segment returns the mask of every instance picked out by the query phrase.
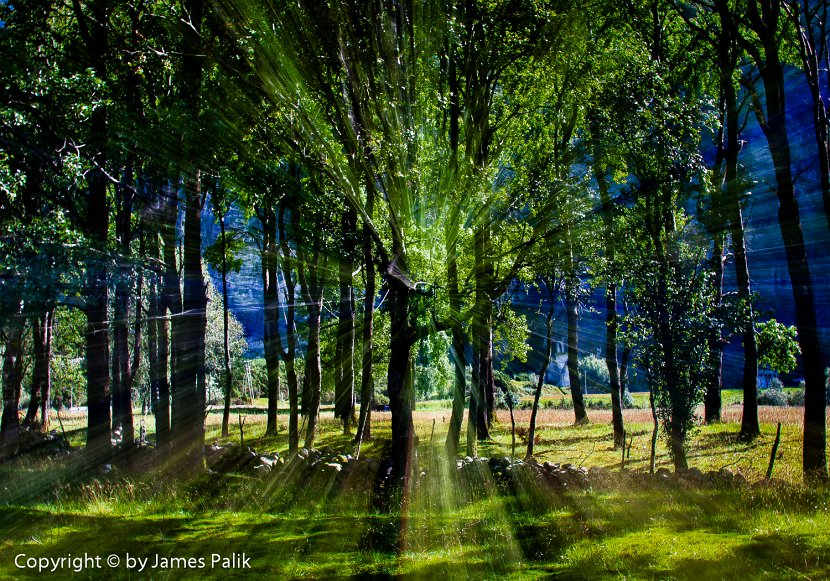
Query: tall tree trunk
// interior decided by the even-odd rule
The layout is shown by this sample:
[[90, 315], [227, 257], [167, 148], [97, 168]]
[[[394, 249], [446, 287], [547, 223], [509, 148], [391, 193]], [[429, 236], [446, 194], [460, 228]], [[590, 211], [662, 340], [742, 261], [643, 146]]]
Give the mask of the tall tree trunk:
[[229, 313], [227, 279], [227, 259], [226, 255], [227, 251], [225, 221], [225, 216], [224, 211], [220, 210], [219, 220], [220, 224], [220, 234], [222, 242], [222, 282], [223, 316], [223, 384], [224, 404], [221, 433], [222, 437], [229, 437], [229, 426], [230, 406], [232, 390], [232, 375], [230, 361], [229, 330]]
[[[458, 243], [460, 224], [461, 203], [455, 203], [450, 207], [451, 215], [445, 235], [445, 244], [447, 251], [447, 276], [451, 326], [450, 330], [452, 339], [450, 352], [454, 373], [452, 412], [445, 446], [450, 460], [457, 456], [466, 396], [466, 338], [461, 319], [462, 300], [459, 289], [458, 256]], [[448, 71], [447, 78], [449, 93], [449, 137], [451, 154], [450, 167], [456, 168], [458, 164], [458, 149], [460, 133], [460, 92], [457, 60], [451, 52], [448, 56]]]
[[452, 412], [446, 442], [446, 447], [448, 455], [451, 459], [457, 456], [466, 398], [466, 339], [461, 320], [461, 296], [459, 291], [457, 229], [457, 225], [448, 246], [447, 259], [448, 290], [451, 324], [451, 334], [452, 340], [450, 353], [454, 371], [454, 382]]
[[23, 375], [23, 339], [24, 323], [19, 309], [7, 324], [5, 349], [3, 359], [2, 379], [3, 399], [3, 406], [2, 423], [0, 423], [0, 458], [9, 458], [17, 453], [19, 445], [19, 433], [20, 429], [18, 411]]
[[[130, 447], [134, 441], [131, 393], [132, 376], [129, 349], [129, 332], [130, 302], [132, 286], [132, 266], [130, 262], [131, 253], [130, 246], [132, 239], [132, 194], [123, 187], [116, 187], [116, 233], [119, 251], [119, 265], [115, 288], [115, 296], [113, 326], [114, 341], [112, 359], [113, 397], [113, 429], [121, 430], [122, 440], [122, 447]], [[125, 172], [124, 183], [131, 184], [133, 171], [129, 170]]]
[[571, 241], [570, 240], [570, 231], [567, 235], [568, 248], [566, 261], [565, 290], [567, 325], [567, 364], [571, 395], [574, 408], [575, 422], [578, 426], [589, 422], [582, 393], [582, 383], [579, 370], [578, 349], [578, 287], [579, 281], [576, 275]]
[[182, 304], [179, 273], [176, 256], [176, 226], [178, 211], [177, 192], [168, 184], [163, 190], [160, 210], [164, 268], [160, 283], [162, 295], [158, 305], [159, 312], [164, 315], [158, 321], [158, 355], [156, 359], [159, 366], [159, 396], [158, 413], [156, 419], [157, 441], [160, 446], [172, 443], [172, 426], [183, 421], [181, 417], [183, 410], [181, 405], [173, 405], [171, 398], [177, 398], [179, 375], [176, 370], [181, 358], [180, 324], [175, 322], [182, 311]]
[[[724, 248], [727, 219], [724, 203], [724, 175], [723, 167], [728, 146], [725, 129], [728, 122], [727, 90], [734, 92], [732, 76], [735, 70], [735, 40], [731, 17], [726, 0], [718, 0], [716, 8], [720, 19], [720, 26], [715, 44], [719, 74], [720, 97], [719, 102], [720, 124], [717, 132], [715, 161], [712, 171], [712, 187], [711, 208], [708, 212], [699, 212], [708, 216], [706, 224], [713, 237], [713, 250], [711, 259], [712, 279], [713, 309], [717, 311], [721, 309], [723, 297], [724, 265]], [[723, 353], [724, 343], [721, 330], [713, 325], [707, 338], [709, 371], [704, 400], [704, 417], [707, 424], [721, 420], [721, 404]]]
[[743, 389], [743, 411], [740, 435], [742, 439], [751, 440], [760, 434], [757, 399], [757, 377], [758, 357], [750, 283], [741, 206], [741, 190], [738, 172], [738, 158], [740, 150], [739, 129], [739, 114], [736, 91], [733, 81], [733, 76], [737, 63], [736, 46], [738, 32], [726, 0], [719, 0], [717, 7], [721, 24], [718, 48], [718, 60], [725, 121], [725, 146], [722, 151], [725, 164], [725, 194], [719, 198], [724, 203], [721, 211], [725, 216], [731, 234], [739, 299], [745, 309], [747, 320], [743, 322], [741, 333], [743, 338], [744, 362], [742, 383]]
[[574, 407], [575, 423], [579, 425], [587, 423], [588, 419], [582, 392], [582, 382], [580, 374], [578, 356], [578, 306], [572, 282], [566, 282], [566, 309], [568, 334], [567, 349], [567, 364], [571, 395]]
[[205, 373], [206, 292], [201, 260], [201, 212], [204, 200], [200, 170], [197, 163], [199, 152], [198, 130], [203, 66], [202, 25], [204, 7], [202, 0], [184, 0], [184, 11], [188, 16], [187, 21], [182, 23], [182, 43], [181, 94], [191, 120], [183, 136], [183, 149], [187, 166], [184, 172], [185, 211], [183, 257], [182, 314], [178, 317], [180, 332], [177, 337], [182, 343], [179, 353], [180, 363], [174, 366], [179, 379], [174, 396], [174, 412], [177, 405], [182, 406], [182, 424], [172, 426], [173, 438], [177, 448], [186, 452], [195, 468], [202, 462], [204, 445], [206, 408]]
[[45, 368], [43, 374], [41, 388], [40, 412], [41, 416], [40, 428], [42, 432], [48, 432], [50, 425], [50, 412], [52, 396], [51, 389], [51, 369], [54, 309], [50, 309], [45, 312], [44, 323], [45, 344], [44, 347], [44, 360]]
[[203, 379], [206, 319], [206, 305], [205, 286], [201, 263], [201, 207], [202, 198], [200, 174], [198, 170], [188, 175], [185, 184], [186, 191], [183, 263], [182, 313], [173, 321], [174, 341], [181, 341], [177, 350], [174, 346], [174, 356], [177, 360], [173, 371], [178, 380], [174, 382], [172, 435], [176, 448], [187, 453], [195, 465], [200, 462], [204, 444], [205, 398]]
[[728, 150], [733, 147], [738, 149], [737, 126], [736, 122], [734, 140], [730, 137], [727, 152], [727, 196], [730, 207], [730, 226], [735, 263], [738, 297], [745, 309], [747, 320], [743, 322], [742, 334], [744, 355], [743, 377], [742, 381], [743, 391], [743, 410], [740, 433], [741, 439], [751, 440], [761, 434], [758, 417], [757, 383], [758, 354], [754, 321], [754, 310], [751, 303], [751, 292], [743, 225], [740, 204], [736, 191], [737, 151], [734, 156]]
[[340, 262], [339, 271], [340, 300], [337, 337], [340, 348], [339, 353], [338, 367], [340, 371], [338, 379], [340, 384], [336, 386], [335, 409], [335, 415], [343, 421], [344, 433], [349, 433], [354, 417], [354, 362], [355, 306], [352, 275], [356, 235], [356, 215], [353, 209], [348, 207], [343, 211], [342, 219], [343, 255]]
[[[617, 291], [617, 283], [610, 279], [606, 286], [605, 294], [606, 304], [606, 337], [605, 360], [609, 375], [612, 409], [612, 420], [615, 448], [625, 445], [623, 417], [621, 403], [621, 391], [618, 362], [617, 341], [618, 318], [616, 313]], [[616, 247], [614, 229], [613, 211], [604, 169], [599, 166], [598, 152], [595, 150], [594, 173], [597, 181], [602, 207], [602, 215], [604, 230], [604, 237], [605, 255], [609, 276], [614, 276], [615, 268], [615, 253]], [[592, 124], [592, 133], [599, 134], [598, 126]]]
[[821, 68], [826, 65], [827, 53], [828, 7], [826, 2], [817, 3], [806, 0], [788, 3], [787, 10], [793, 22], [795, 35], [798, 40], [799, 53], [802, 63], [802, 70], [810, 91], [814, 134], [817, 147], [817, 161], [819, 168], [820, 188], [827, 225], [830, 229], [830, 141], [828, 120], [826, 106], [826, 95], [822, 95], [822, 81], [826, 74]]
[[550, 284], [550, 280], [545, 283], [547, 288], [549, 301], [548, 311], [546, 321], [546, 348], [539, 374], [535, 391], [528, 432], [528, 440], [526, 458], [531, 458], [533, 455], [537, 416], [542, 390], [548, 367], [550, 363], [552, 351], [553, 316], [554, 310], [553, 293]]
[[286, 349], [284, 355], [289, 406], [289, 450], [293, 452], [297, 450], [299, 443], [298, 410], [298, 380], [296, 370], [296, 340], [295, 311], [296, 307], [294, 270], [292, 256], [285, 230], [285, 216], [286, 204], [281, 204], [278, 226], [281, 249], [281, 267], [285, 288], [286, 307], [285, 311], [286, 337]]
[[406, 490], [414, 441], [414, 428], [412, 422], [412, 412], [414, 408], [415, 398], [413, 383], [413, 360], [411, 352], [414, 339], [409, 323], [410, 296], [411, 290], [401, 281], [391, 276], [387, 278], [390, 319], [390, 357], [387, 376], [388, 395], [392, 417], [392, 457], [395, 480], [402, 485], [401, 490]]
[[[714, 327], [709, 334], [708, 341], [709, 363], [710, 370], [709, 377], [704, 396], [704, 419], [707, 424], [720, 421], [722, 401], [721, 395], [722, 385], [723, 351], [723, 342], [720, 329]], [[714, 308], [718, 309], [722, 302], [724, 265], [723, 252], [723, 244], [724, 236], [722, 231], [714, 233], [714, 243], [712, 259]]]
[[[361, 400], [358, 427], [355, 439], [359, 443], [371, 437], [371, 414], [374, 397], [374, 384], [372, 367], [373, 351], [373, 336], [374, 306], [376, 290], [375, 285], [375, 270], [372, 252], [372, 240], [367, 228], [364, 228], [363, 237], [363, 252], [365, 279], [365, 294], [363, 308], [362, 341], [361, 376]], [[370, 185], [367, 189], [366, 213], [370, 218], [373, 214], [374, 198], [374, 189]]]
[[[95, 169], [91, 171], [87, 208], [86, 227], [91, 245], [94, 253], [87, 264], [86, 298], [85, 312], [87, 316], [86, 339], [86, 367], [88, 414], [87, 449], [93, 457], [106, 454], [111, 446], [110, 387], [108, 327], [108, 293], [106, 261], [103, 257], [106, 250], [109, 226], [109, 209], [107, 199], [107, 176], [103, 174], [108, 162], [107, 150], [108, 116], [106, 104], [102, 103], [90, 113], [90, 143], [95, 160]], [[91, 19], [79, 13], [77, 18], [90, 26], [88, 46], [91, 66], [94, 70], [97, 78], [103, 81], [107, 79], [109, 4], [108, 0], [95, 0], [91, 7]]]
[[[478, 441], [490, 439], [488, 409], [488, 389], [492, 381], [492, 303], [490, 299], [492, 284], [492, 272], [489, 255], [490, 243], [489, 223], [477, 226], [474, 235], [475, 284], [475, 299], [472, 323], [473, 366], [471, 377], [471, 393], [468, 420], [469, 430], [473, 430]], [[468, 432], [468, 455], [475, 455], [475, 449], [471, 449], [470, 436]]]
[[51, 334], [52, 309], [45, 311], [43, 315], [34, 318], [32, 328], [34, 365], [32, 373], [30, 396], [30, 400], [23, 423], [23, 427], [31, 427], [36, 425], [38, 413], [41, 413], [42, 420], [39, 429], [43, 432], [48, 431], [49, 409], [48, 403], [50, 398]]
[[[167, 320], [164, 307], [163, 284], [162, 285], [163, 273], [152, 268], [148, 284], [149, 304], [147, 322], [148, 377], [150, 390], [151, 410], [155, 419], [157, 444], [161, 446], [169, 441], [169, 386], [164, 389], [166, 401], [162, 402], [162, 382], [167, 383], [168, 353], [168, 343]], [[154, 261], [160, 261], [161, 253], [158, 234], [152, 226], [147, 232], [147, 258]], [[155, 200], [151, 210], [151, 225], [160, 230], [163, 230], [162, 214]]]
[[279, 287], [277, 276], [278, 249], [276, 235], [276, 207], [260, 208], [259, 215], [263, 230], [262, 263], [263, 296], [264, 306], [264, 330], [263, 343], [266, 366], [267, 382], [267, 397], [268, 401], [266, 434], [272, 435], [277, 433], [277, 403], [280, 386], [279, 367], [280, 344], [279, 323], [280, 308], [279, 303]]
[[748, 8], [750, 25], [759, 37], [764, 56], [755, 59], [764, 85], [766, 115], [757, 102], [754, 107], [766, 137], [774, 166], [779, 206], [778, 219], [784, 244], [796, 311], [796, 324], [805, 375], [805, 413], [802, 462], [805, 479], [827, 480], [824, 360], [820, 350], [817, 326], [815, 295], [805, 247], [798, 206], [795, 196], [791, 166], [791, 152], [785, 114], [784, 72], [779, 56], [778, 23], [781, 7], [777, 0], [750, 0]]
[[308, 390], [307, 426], [304, 446], [309, 449], [313, 448], [318, 429], [321, 393], [321, 351], [320, 338], [323, 289], [321, 281], [320, 260], [319, 252], [315, 251], [313, 259], [303, 261], [305, 270], [301, 267], [299, 271], [302, 292], [308, 309], [308, 338], [306, 351], [305, 364], [304, 390]]

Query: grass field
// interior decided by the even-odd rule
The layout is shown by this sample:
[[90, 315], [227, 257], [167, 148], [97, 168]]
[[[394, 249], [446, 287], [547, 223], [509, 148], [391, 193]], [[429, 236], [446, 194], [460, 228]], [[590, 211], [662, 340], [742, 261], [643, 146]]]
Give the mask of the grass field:
[[[620, 470], [620, 454], [613, 450], [609, 410], [589, 410], [590, 425], [575, 427], [571, 410], [542, 409], [537, 447], [538, 460], [608, 468], [615, 482], [612, 487], [564, 492], [517, 480], [513, 492], [506, 492], [484, 466], [474, 495], [461, 489], [453, 465], [442, 460], [441, 452], [450, 410], [435, 402], [426, 402], [415, 414], [420, 460], [427, 475], [409, 490], [403, 510], [381, 511], [373, 506], [371, 483], [344, 481], [322, 475], [293, 488], [272, 480], [225, 474], [184, 481], [176, 477], [177, 466], [118, 466], [105, 476], [98, 469], [79, 477], [65, 459], [22, 459], [0, 467], [4, 505], [0, 511], [0, 578], [36, 577], [38, 570], [16, 567], [15, 557], [108, 556], [119, 555], [118, 567], [86, 568], [77, 573], [65, 568], [38, 574], [51, 578], [140, 578], [171, 579], [253, 574], [289, 578], [497, 578], [753, 579], [830, 579], [830, 492], [801, 485], [801, 408], [761, 408], [762, 436], [750, 444], [736, 441], [741, 406], [725, 406], [723, 423], [697, 428], [689, 442], [689, 464], [705, 471], [727, 467], [746, 476], [747, 486], [705, 488], [661, 485], [635, 476], [648, 467], [651, 420], [648, 409], [624, 411], [631, 449], [626, 471]], [[244, 416], [245, 440], [261, 452], [283, 452], [287, 446], [283, 413], [279, 436], [264, 438], [265, 416], [256, 406], [233, 410], [231, 440], [239, 441], [238, 416]], [[329, 412], [324, 410], [318, 446], [354, 453], [350, 440]], [[510, 455], [509, 413], [500, 411], [493, 441], [478, 445], [481, 456]], [[377, 455], [389, 434], [389, 413], [373, 414], [374, 439], [363, 447], [361, 455]], [[205, 568], [150, 568], [156, 556], [205, 558]], [[225, 555], [245, 553], [252, 569], [211, 569], [210, 555]], [[761, 482], [768, 462], [776, 421], [784, 427], [773, 482]], [[83, 414], [62, 415], [63, 426], [77, 444], [83, 442]], [[217, 440], [221, 415], [217, 411], [208, 416], [208, 439]], [[126, 555], [149, 559], [144, 571], [127, 567]], [[658, 444], [658, 467], [670, 466], [663, 441]], [[516, 411], [517, 425], [527, 426], [529, 410]], [[137, 418], [149, 431], [153, 432], [152, 417]], [[524, 457], [524, 441], [519, 440], [516, 456]]]

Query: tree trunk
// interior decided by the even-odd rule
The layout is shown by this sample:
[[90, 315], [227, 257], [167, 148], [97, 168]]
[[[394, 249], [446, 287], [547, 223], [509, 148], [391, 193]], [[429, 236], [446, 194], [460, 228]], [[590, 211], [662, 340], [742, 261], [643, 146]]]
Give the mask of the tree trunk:
[[[109, 209], [107, 199], [107, 187], [108, 179], [104, 172], [108, 162], [107, 151], [108, 117], [106, 104], [102, 103], [90, 113], [90, 143], [95, 159], [95, 166], [89, 178], [89, 197], [87, 205], [86, 226], [93, 252], [87, 264], [86, 311], [87, 318], [86, 337], [86, 367], [88, 414], [87, 449], [93, 458], [108, 453], [111, 446], [110, 385], [108, 327], [108, 276], [105, 258], [109, 226]], [[92, 17], [86, 21], [91, 24], [89, 50], [90, 63], [99, 79], [107, 80], [109, 0], [96, 0], [91, 6]], [[86, 17], [78, 13], [78, 19]]]
[[272, 435], [277, 433], [277, 403], [280, 386], [279, 369], [279, 353], [280, 349], [279, 318], [280, 311], [279, 300], [279, 287], [277, 275], [278, 250], [276, 236], [276, 207], [270, 207], [260, 209], [260, 219], [263, 231], [263, 241], [261, 258], [262, 262], [263, 295], [264, 307], [264, 330], [263, 343], [266, 366], [267, 380], [267, 397], [268, 401], [266, 433]]
[[649, 400], [653, 426], [650, 447], [650, 473], [654, 475], [656, 462], [656, 447], [659, 429], [659, 423], [654, 396], [654, 387], [649, 380]]
[[339, 356], [337, 364], [340, 371], [336, 387], [335, 404], [335, 416], [340, 418], [343, 423], [344, 433], [349, 433], [354, 417], [354, 345], [355, 311], [352, 274], [353, 268], [353, 259], [356, 234], [356, 215], [354, 211], [347, 207], [342, 216], [343, 255], [340, 262], [339, 269], [340, 299], [337, 337], [339, 346]]
[[30, 400], [22, 427], [34, 427], [37, 423], [37, 414], [41, 413], [42, 420], [39, 426], [40, 431], [44, 432], [48, 431], [50, 387], [51, 341], [51, 324], [52, 310], [47, 310], [42, 316], [34, 317], [32, 329], [34, 366], [32, 373], [30, 396]]
[[0, 458], [6, 459], [11, 457], [17, 453], [19, 445], [19, 435], [20, 429], [18, 411], [23, 375], [23, 338], [24, 324], [19, 310], [11, 317], [6, 330], [6, 344], [4, 353], [2, 374], [3, 406], [2, 422], [0, 426]]
[[183, 137], [183, 148], [187, 165], [184, 174], [185, 214], [183, 256], [182, 314], [178, 317], [180, 330], [177, 338], [182, 342], [178, 355], [180, 363], [174, 366], [175, 372], [179, 377], [178, 385], [174, 385], [174, 415], [176, 406], [182, 406], [181, 415], [182, 423], [172, 425], [173, 438], [177, 448], [186, 451], [195, 468], [203, 461], [206, 409], [205, 370], [206, 292], [201, 260], [201, 212], [204, 200], [200, 172], [197, 161], [199, 149], [198, 130], [203, 61], [202, 34], [203, 0], [185, 0], [183, 9], [188, 16], [182, 27], [182, 97], [191, 119]]
[[[781, 7], [777, 0], [752, 0], [749, 4], [750, 23], [757, 34], [763, 48], [763, 58], [756, 59], [764, 86], [766, 109], [765, 119], [759, 104], [755, 107], [759, 122], [767, 138], [776, 176], [776, 191], [779, 202], [778, 219], [786, 253], [796, 312], [796, 324], [805, 375], [805, 413], [803, 447], [803, 471], [806, 479], [827, 480], [824, 361], [820, 349], [817, 328], [815, 295], [805, 247], [798, 206], [795, 196], [791, 166], [791, 152], [785, 114], [784, 72], [779, 56], [778, 23]], [[759, 14], [759, 1], [762, 5], [763, 17]]]
[[160, 283], [162, 296], [158, 299], [157, 309], [160, 315], [157, 327], [157, 353], [159, 398], [156, 420], [157, 440], [158, 446], [166, 446], [172, 442], [172, 425], [180, 421], [181, 407], [172, 407], [171, 395], [177, 393], [176, 385], [178, 381], [177, 365], [180, 359], [181, 342], [178, 338], [180, 325], [171, 321], [176, 321], [181, 311], [182, 306], [176, 255], [176, 225], [178, 210], [178, 203], [174, 189], [168, 186], [163, 191], [160, 210], [164, 268]]
[[[129, 348], [129, 332], [130, 302], [132, 287], [132, 267], [130, 263], [132, 234], [131, 222], [132, 218], [132, 194], [123, 187], [116, 187], [116, 236], [118, 241], [119, 255], [118, 276], [116, 280], [113, 325], [114, 344], [112, 358], [113, 398], [113, 428], [121, 431], [122, 442], [121, 446], [125, 448], [133, 445], [134, 437], [131, 395], [132, 376]], [[132, 170], [127, 170], [124, 178], [126, 183], [132, 183]]]
[[297, 450], [299, 444], [298, 411], [298, 382], [295, 361], [296, 357], [295, 296], [295, 282], [290, 248], [288, 242], [285, 231], [285, 204], [281, 204], [278, 226], [281, 248], [281, 266], [285, 288], [286, 298], [286, 313], [285, 317], [286, 331], [286, 349], [284, 356], [289, 404], [289, 450], [293, 452]]
[[230, 406], [232, 390], [232, 375], [230, 361], [229, 330], [229, 313], [227, 279], [227, 250], [224, 212], [220, 209], [219, 221], [220, 223], [220, 234], [222, 242], [222, 273], [223, 325], [223, 384], [224, 404], [221, 433], [222, 437], [228, 438], [229, 434], [229, 424]]
[[452, 411], [446, 442], [446, 448], [448, 455], [451, 459], [457, 456], [466, 398], [466, 339], [461, 320], [461, 297], [459, 292], [458, 269], [457, 230], [448, 246], [447, 261], [447, 270], [452, 342], [450, 355], [454, 371], [454, 383]]
[[569, 273], [565, 279], [566, 308], [567, 320], [567, 350], [568, 354], [567, 361], [571, 396], [573, 401], [576, 425], [581, 425], [589, 422], [584, 402], [582, 391], [582, 384], [579, 370], [578, 351], [578, 303], [575, 277]]
[[[729, 184], [726, 185], [727, 192], [723, 192], [725, 175], [723, 169], [727, 148], [732, 144], [725, 137], [730, 114], [735, 114], [734, 108], [730, 113], [727, 101], [727, 91], [734, 97], [733, 75], [736, 65], [734, 28], [727, 2], [723, 0], [718, 0], [716, 8], [721, 19], [716, 44], [720, 89], [719, 109], [721, 122], [717, 133], [715, 162], [712, 172], [712, 199], [707, 226], [713, 237], [713, 249], [711, 261], [712, 276], [713, 309], [717, 311], [721, 308], [723, 296], [724, 264], [724, 247], [726, 227], [728, 220], [724, 200], [725, 195], [729, 195]], [[708, 336], [709, 369], [708, 380], [704, 397], [704, 416], [706, 423], [718, 422], [721, 417], [721, 401], [723, 354], [724, 343], [721, 330], [713, 325]]]
[[[754, 322], [754, 312], [751, 302], [751, 292], [741, 212], [737, 196], [728, 195], [731, 212], [730, 227], [731, 231], [739, 299], [745, 307], [748, 320], [743, 321], [742, 335], [744, 355], [743, 378], [743, 410], [740, 433], [740, 439], [751, 440], [761, 434], [758, 417], [757, 384], [758, 355]], [[727, 184], [735, 182], [730, 182], [730, 155], [727, 151]], [[737, 168], [737, 156], [735, 156], [733, 171]], [[736, 134], [734, 146], [738, 143]], [[732, 179], [738, 179], [733, 175]]]
[[535, 392], [528, 432], [528, 440], [526, 458], [533, 457], [537, 415], [541, 396], [545, 378], [550, 361], [552, 352], [553, 315], [554, 311], [553, 294], [551, 291], [550, 280], [547, 285], [550, 303], [546, 320], [546, 349], [542, 364], [540, 369]]
[[[616, 281], [609, 281], [606, 286], [605, 298], [606, 302], [606, 339], [605, 360], [609, 375], [612, 409], [612, 421], [614, 436], [614, 449], [625, 445], [625, 434], [621, 404], [621, 389], [619, 375], [617, 344], [617, 338], [618, 320], [616, 311], [617, 291]], [[613, 210], [604, 171], [599, 165], [598, 155], [595, 150], [594, 172], [598, 185], [602, 207], [602, 215], [604, 230], [604, 236], [605, 254], [609, 276], [613, 276], [616, 267], [615, 262], [615, 242]], [[592, 126], [592, 132], [598, 133], [598, 127]]]
[[[376, 291], [375, 284], [375, 271], [372, 253], [372, 241], [368, 229], [364, 228], [363, 239], [363, 246], [365, 281], [365, 293], [363, 309], [361, 373], [361, 401], [357, 433], [355, 439], [359, 446], [363, 440], [368, 440], [371, 436], [371, 414], [374, 398], [374, 386], [372, 365], [373, 353], [373, 338], [374, 304]], [[374, 191], [373, 187], [367, 187], [366, 214], [371, 217], [373, 213], [374, 199]]]
[[[489, 256], [490, 246], [490, 237], [489, 224], [477, 226], [474, 234], [475, 282], [475, 303], [472, 322], [473, 365], [471, 379], [471, 393], [468, 422], [478, 440], [490, 440], [490, 401], [493, 397], [492, 392], [488, 395], [488, 391], [492, 391], [493, 382], [492, 365], [492, 330], [493, 310], [490, 294], [493, 285], [492, 266]], [[468, 434], [468, 455], [475, 455], [475, 450], [470, 449], [471, 445]]]
[[308, 310], [308, 337], [305, 362], [304, 390], [308, 391], [307, 425], [305, 437], [305, 447], [309, 449], [313, 448], [318, 429], [321, 393], [321, 352], [320, 337], [323, 290], [319, 263], [320, 259], [319, 252], [315, 251], [314, 259], [304, 261], [306, 272], [299, 268], [301, 288]]
[[817, 147], [817, 161], [819, 169], [820, 187], [826, 222], [830, 229], [830, 139], [828, 135], [828, 122], [826, 106], [826, 96], [822, 94], [822, 81], [825, 73], [821, 68], [826, 65], [827, 53], [827, 4], [817, 4], [808, 0], [790, 3], [788, 9], [798, 41], [799, 52], [802, 63], [802, 70], [810, 92], [814, 134]]
[[412, 422], [412, 413], [415, 402], [413, 383], [413, 364], [411, 349], [414, 342], [413, 334], [409, 325], [410, 289], [401, 281], [391, 276], [386, 279], [389, 289], [388, 295], [391, 330], [390, 331], [390, 357], [387, 378], [388, 394], [392, 419], [392, 445], [391, 449], [395, 481], [402, 485], [401, 491], [406, 489], [409, 472], [409, 463], [413, 449], [414, 428]]
[[174, 366], [173, 401], [173, 415], [172, 434], [175, 446], [178, 450], [186, 452], [195, 465], [201, 460], [204, 443], [204, 425], [206, 406], [204, 387], [204, 358], [206, 319], [206, 305], [205, 286], [201, 263], [201, 214], [202, 198], [200, 172], [198, 170], [187, 176], [185, 183], [186, 196], [183, 259], [182, 313], [173, 320], [174, 356], [177, 360]]
[[[722, 401], [721, 400], [723, 357], [723, 342], [720, 329], [715, 328], [710, 331], [708, 342], [710, 374], [704, 397], [704, 419], [707, 424], [720, 421]], [[722, 301], [723, 277], [723, 241], [724, 237], [722, 232], [714, 234], [714, 245], [712, 258], [714, 307], [718, 309]]]

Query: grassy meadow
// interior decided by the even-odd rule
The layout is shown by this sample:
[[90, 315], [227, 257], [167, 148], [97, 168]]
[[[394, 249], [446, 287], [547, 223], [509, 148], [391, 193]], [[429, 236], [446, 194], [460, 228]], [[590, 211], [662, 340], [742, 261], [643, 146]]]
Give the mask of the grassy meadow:
[[[750, 444], [736, 441], [741, 409], [735, 402], [724, 407], [723, 423], [695, 429], [689, 444], [689, 463], [704, 472], [726, 468], [747, 478], [747, 485], [713, 487], [670, 484], [643, 477], [649, 462], [651, 418], [649, 409], [624, 410], [630, 449], [625, 470], [620, 469], [620, 452], [613, 450], [609, 409], [589, 409], [590, 425], [575, 427], [571, 410], [557, 408], [553, 393], [550, 404], [539, 411], [536, 453], [537, 460], [607, 469], [613, 483], [585, 490], [555, 490], [516, 474], [507, 487], [481, 463], [474, 485], [461, 483], [442, 452], [449, 416], [448, 402], [423, 402], [415, 414], [421, 477], [406, 491], [401, 509], [379, 510], [372, 480], [321, 472], [309, 479], [256, 477], [234, 474], [203, 475], [189, 480], [178, 479], [176, 462], [158, 463], [147, 450], [143, 460], [115, 461], [106, 474], [98, 466], [80, 474], [78, 452], [53, 458], [22, 458], [0, 467], [0, 578], [120, 578], [191, 579], [256, 575], [283, 578], [464, 578], [785, 579], [821, 579], [830, 577], [830, 492], [801, 484], [801, 408], [761, 407], [762, 436]], [[244, 417], [244, 441], [261, 453], [284, 453], [287, 447], [285, 410], [281, 410], [279, 435], [265, 438], [265, 412], [256, 404], [233, 409], [230, 441], [240, 442], [239, 417]], [[15, 559], [86, 554], [120, 557], [119, 566], [45, 571], [15, 566]], [[346, 454], [357, 452], [329, 410], [323, 410], [318, 448]], [[510, 413], [500, 410], [491, 441], [478, 445], [478, 456], [511, 455]], [[389, 413], [373, 413], [373, 439], [362, 446], [361, 457], [378, 457], [389, 436]], [[204, 568], [151, 568], [155, 556], [206, 558]], [[83, 444], [84, 414], [62, 414], [60, 422], [74, 444]], [[250, 558], [250, 569], [211, 568], [210, 556], [234, 553]], [[772, 482], [764, 479], [777, 421], [783, 425]], [[208, 440], [219, 442], [220, 412], [216, 409], [208, 417]], [[664, 441], [658, 443], [657, 467], [671, 468]], [[151, 559], [142, 571], [126, 565], [126, 556]], [[515, 411], [517, 428], [527, 428], [530, 410]], [[136, 416], [136, 424], [153, 433], [152, 416]], [[518, 429], [516, 457], [523, 458], [526, 444]]]

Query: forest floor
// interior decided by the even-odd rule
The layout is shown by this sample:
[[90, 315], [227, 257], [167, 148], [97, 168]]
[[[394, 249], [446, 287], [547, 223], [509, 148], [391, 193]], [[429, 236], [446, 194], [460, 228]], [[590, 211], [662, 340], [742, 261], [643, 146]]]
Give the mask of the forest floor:
[[[725, 469], [745, 477], [731, 485], [715, 486], [647, 478], [652, 418], [645, 408], [624, 411], [631, 451], [622, 470], [620, 451], [614, 451], [609, 410], [589, 409], [590, 425], [573, 427], [573, 411], [552, 406], [540, 410], [536, 455], [538, 460], [600, 468], [609, 476], [610, 484], [571, 490], [517, 477], [507, 486], [482, 463], [474, 486], [460, 482], [454, 465], [441, 456], [450, 410], [428, 401], [415, 414], [421, 477], [407, 492], [403, 508], [379, 510], [376, 497], [385, 493], [372, 480], [356, 481], [333, 472], [309, 479], [211, 473], [189, 479], [180, 477], [177, 466], [114, 460], [105, 474], [99, 465], [82, 471], [83, 458], [77, 453], [51, 458], [21, 458], [0, 467], [0, 578], [140, 578], [169, 579], [263, 575], [284, 578], [537, 578], [714, 579], [830, 579], [830, 491], [801, 484], [801, 408], [761, 407], [762, 435], [750, 444], [736, 440], [741, 410], [735, 403], [724, 407], [723, 423], [698, 427], [691, 436], [688, 463], [704, 472]], [[230, 443], [219, 438], [220, 413], [208, 415], [208, 440], [224, 445], [240, 442], [239, 417], [244, 417], [244, 440], [261, 454], [285, 454], [287, 415], [280, 415], [280, 434], [264, 437], [265, 417], [257, 405], [234, 410]], [[490, 441], [478, 445], [479, 456], [511, 456], [510, 413], [501, 410]], [[357, 452], [329, 411], [323, 411], [318, 447], [345, 454]], [[389, 413], [374, 413], [372, 427], [374, 438], [361, 448], [361, 457], [378, 457], [389, 436]], [[80, 411], [59, 420], [74, 443], [81, 443], [85, 418]], [[529, 410], [517, 410], [517, 458], [524, 457]], [[772, 481], [764, 480], [777, 421], [783, 425]], [[36, 559], [86, 556], [101, 560], [79, 565], [74, 573], [71, 564]], [[658, 442], [657, 468], [671, 468], [664, 441]], [[135, 418], [152, 434], [152, 416]], [[120, 560], [114, 567], [105, 561], [113, 554]]]

